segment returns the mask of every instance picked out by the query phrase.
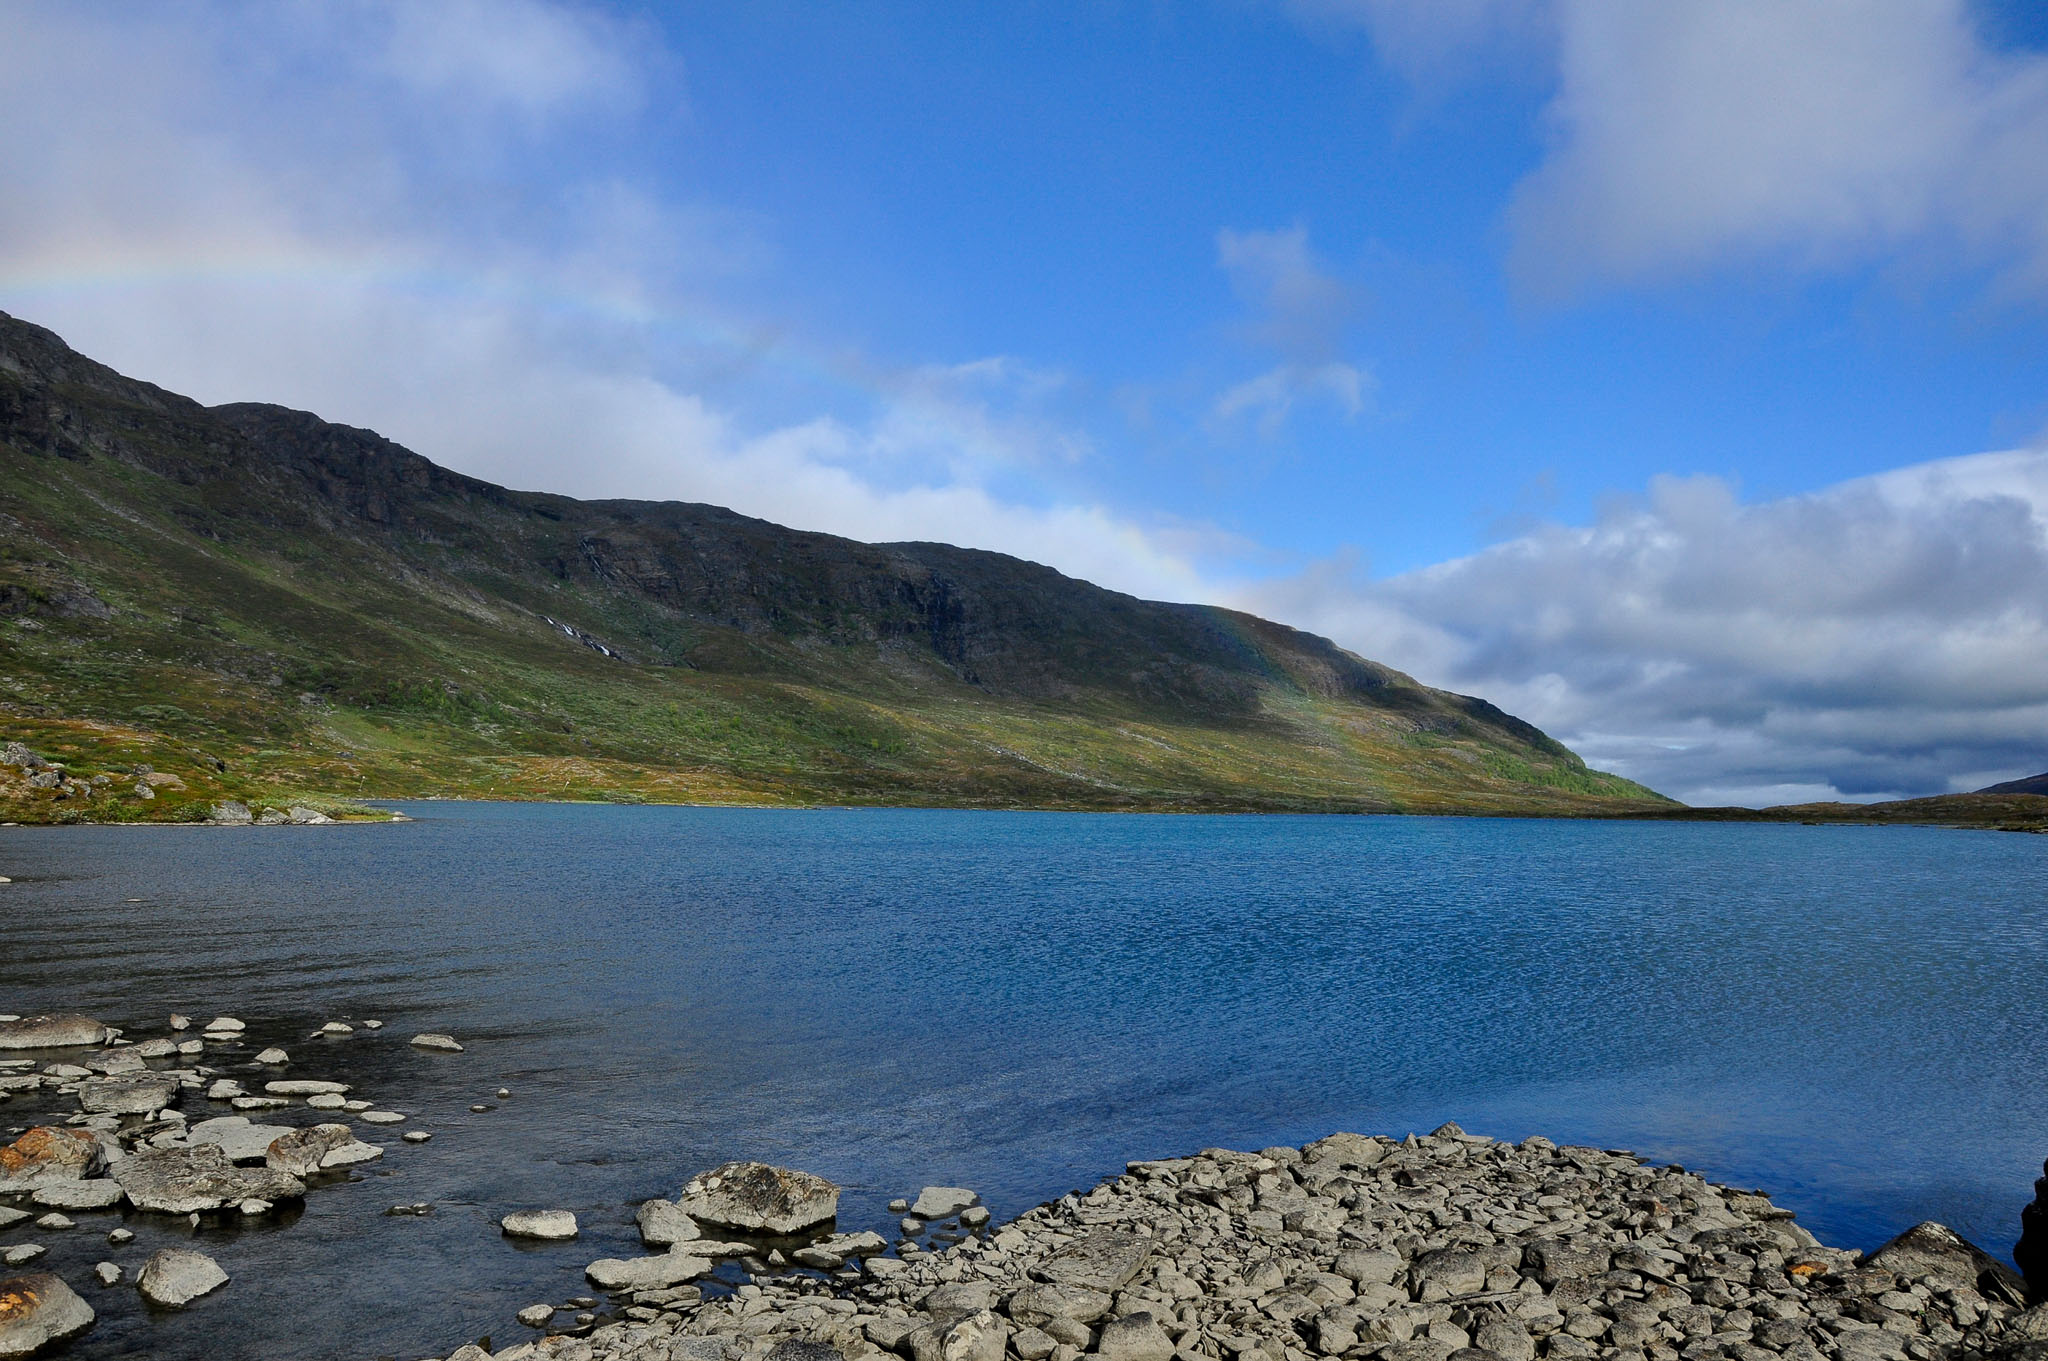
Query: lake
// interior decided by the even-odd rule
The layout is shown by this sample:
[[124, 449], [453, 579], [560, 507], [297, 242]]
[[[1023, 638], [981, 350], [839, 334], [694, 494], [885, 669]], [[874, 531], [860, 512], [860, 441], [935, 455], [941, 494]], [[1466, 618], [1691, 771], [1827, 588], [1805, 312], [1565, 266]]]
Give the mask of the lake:
[[[183, 1315], [146, 1316], [127, 1285], [103, 1293], [88, 1281], [93, 1261], [139, 1262], [185, 1230], [131, 1214], [138, 1242], [110, 1250], [104, 1213], [65, 1231], [5, 1230], [0, 1246], [33, 1240], [102, 1314], [73, 1356], [244, 1357], [438, 1355], [479, 1334], [520, 1341], [514, 1310], [583, 1293], [586, 1261], [638, 1252], [630, 1208], [716, 1163], [742, 1156], [795, 1165], [844, 1183], [840, 1227], [891, 1229], [885, 1202], [931, 1182], [976, 1187], [1000, 1219], [1150, 1156], [1306, 1142], [1338, 1128], [1399, 1134], [1455, 1120], [1472, 1132], [1622, 1147], [1770, 1193], [1826, 1243], [1869, 1248], [1916, 1220], [1935, 1217], [2003, 1256], [2048, 1146], [2048, 839], [1939, 829], [1367, 817], [1155, 816], [883, 810], [804, 811], [405, 803], [412, 824], [315, 828], [0, 829], [0, 1012], [85, 1009], [140, 1036], [163, 1033], [166, 1013], [233, 1014], [294, 1054], [293, 1076], [339, 1076], [436, 1134], [430, 1145], [394, 1148], [349, 1184], [315, 1192], [295, 1220], [197, 1236], [236, 1280]], [[499, 1215], [530, 1206], [574, 1209], [585, 1227], [576, 1243], [522, 1248], [498, 1236]], [[309, 1032], [331, 1017], [383, 1018], [383, 1032], [315, 1042]], [[402, 1041], [421, 1029], [456, 1033], [468, 1053], [425, 1056]], [[416, 1200], [437, 1207], [420, 1219], [381, 1213]]]

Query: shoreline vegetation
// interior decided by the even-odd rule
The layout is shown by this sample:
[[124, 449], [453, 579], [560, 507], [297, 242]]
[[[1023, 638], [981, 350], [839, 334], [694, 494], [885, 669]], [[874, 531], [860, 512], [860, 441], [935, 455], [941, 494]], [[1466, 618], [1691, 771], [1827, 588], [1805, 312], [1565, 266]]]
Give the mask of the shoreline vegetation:
[[206, 406], [95, 364], [43, 329], [0, 314], [0, 743], [19, 742], [48, 766], [0, 768], [0, 821], [178, 821], [225, 800], [270, 808], [434, 796], [627, 802], [1256, 812], [1583, 813], [1665, 805], [1654, 791], [1592, 768], [1546, 733], [1478, 698], [1439, 690], [1309, 633], [1224, 607], [1140, 600], [1007, 555], [932, 543], [871, 544], [783, 527], [706, 504], [575, 499], [513, 490], [454, 473], [375, 434], [270, 405]]
[[[293, 787], [228, 780], [225, 772], [185, 758], [182, 773], [138, 758], [139, 747], [88, 750], [75, 741], [62, 745], [55, 761], [17, 739], [0, 742], [0, 825], [290, 825], [407, 821], [405, 815], [371, 805], [371, 801], [508, 802], [804, 809], [851, 807], [937, 808], [1026, 811], [1387, 813], [1386, 809], [1283, 808], [1131, 803], [1113, 805], [1013, 802], [804, 801], [761, 798], [648, 798], [609, 791], [582, 799], [494, 790], [484, 793], [400, 792], [361, 793], [349, 799]], [[1862, 826], [1911, 825], [2048, 833], [2048, 794], [1985, 791], [1867, 804], [1824, 802], [1763, 808], [1682, 806], [1668, 801], [1570, 810], [1460, 807], [1409, 809], [1418, 814], [1650, 821], [1740, 822]]]
[[[971, 1188], [929, 1186], [887, 1202], [897, 1233], [839, 1232], [842, 1188], [812, 1173], [745, 1161], [677, 1171], [677, 1194], [624, 1209], [647, 1251], [587, 1263], [589, 1294], [531, 1304], [480, 1340], [448, 1339], [448, 1361], [1316, 1361], [1935, 1361], [1950, 1357], [2037, 1358], [2048, 1345], [2048, 1307], [2032, 1308], [2026, 1280], [1937, 1223], [1917, 1224], [1872, 1253], [1823, 1246], [1766, 1196], [1615, 1149], [1495, 1140], [1451, 1125], [1403, 1138], [1337, 1133], [1299, 1148], [1216, 1150], [1129, 1163], [1122, 1173], [998, 1223]], [[40, 1121], [0, 1151], [0, 1356], [29, 1356], [89, 1335], [100, 1310], [172, 1309], [237, 1284], [204, 1252], [208, 1228], [271, 1216], [379, 1159], [442, 1157], [399, 1093], [357, 1094], [235, 1017], [171, 1018], [163, 1033], [137, 1039], [86, 1015], [0, 1016], [0, 1100]], [[504, 1237], [554, 1247], [535, 1259], [537, 1280], [555, 1280], [582, 1227], [568, 1210], [508, 1205], [491, 1211]], [[19, 1236], [32, 1215], [35, 1231], [108, 1228], [106, 1258], [80, 1281], [33, 1269], [44, 1250]], [[482, 1091], [515, 1064], [430, 1031], [407, 1041], [422, 1063], [455, 1064]], [[326, 1021], [313, 1041], [399, 1043], [377, 1018]], [[190, 1245], [145, 1252], [127, 1222], [177, 1219]], [[394, 1206], [387, 1215], [430, 1214], [431, 1204]], [[329, 1337], [313, 1342], [320, 1355], [345, 1355]]]

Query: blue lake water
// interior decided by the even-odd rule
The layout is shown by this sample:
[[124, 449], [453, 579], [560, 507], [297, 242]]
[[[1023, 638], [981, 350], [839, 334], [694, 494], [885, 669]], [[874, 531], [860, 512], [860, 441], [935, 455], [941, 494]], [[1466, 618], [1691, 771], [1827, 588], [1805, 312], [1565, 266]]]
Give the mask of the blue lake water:
[[[1000, 1218], [1119, 1170], [1128, 1158], [1307, 1141], [1339, 1128], [1399, 1134], [1455, 1119], [1470, 1131], [1621, 1147], [1771, 1193], [1826, 1242], [1868, 1248], [1917, 1219], [1937, 1218], [2004, 1254], [2048, 1142], [2048, 838], [1943, 830], [1465, 819], [736, 810], [436, 803], [404, 806], [414, 824], [314, 829], [0, 829], [0, 1012], [79, 1008], [153, 1035], [171, 1010], [248, 1019], [251, 1047], [205, 1060], [232, 1071], [264, 1042], [293, 1050], [293, 1076], [340, 1076], [437, 1135], [311, 1197], [295, 1222], [198, 1235], [237, 1279], [183, 1316], [146, 1316], [126, 1286], [96, 1295], [103, 1321], [73, 1354], [238, 1357], [436, 1355], [481, 1334], [518, 1341], [514, 1309], [579, 1294], [587, 1260], [636, 1252], [630, 1206], [735, 1156], [795, 1164], [844, 1183], [841, 1228], [890, 1227], [885, 1201], [930, 1182], [977, 1187]], [[184, 1230], [132, 1215], [138, 1243], [110, 1251], [103, 1214], [73, 1230], [0, 1232], [0, 1245], [37, 1240], [76, 1285], [106, 1256], [130, 1266]], [[523, 1249], [497, 1236], [496, 1217], [520, 1207], [573, 1208], [585, 1224], [580, 1242]], [[316, 1043], [308, 1032], [333, 1016], [382, 1017], [385, 1031]], [[402, 1042], [418, 1029], [457, 1033], [466, 1055], [424, 1056]], [[389, 1204], [434, 1201], [425, 1219], [383, 1217]]]

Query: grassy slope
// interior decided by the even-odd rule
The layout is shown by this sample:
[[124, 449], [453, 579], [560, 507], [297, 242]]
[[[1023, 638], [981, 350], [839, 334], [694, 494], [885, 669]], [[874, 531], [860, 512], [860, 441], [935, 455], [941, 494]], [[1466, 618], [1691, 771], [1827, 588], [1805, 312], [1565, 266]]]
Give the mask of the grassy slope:
[[[749, 571], [820, 555], [819, 577], [778, 584], [763, 621], [683, 606], [621, 583], [619, 565], [639, 550], [583, 535], [585, 566], [548, 536], [593, 508], [555, 498], [419, 497], [413, 519], [379, 519], [382, 491], [344, 488], [331, 503], [269, 470], [199, 407], [68, 370], [52, 383], [0, 367], [0, 740], [20, 740], [80, 775], [118, 775], [95, 796], [57, 800], [0, 766], [0, 816], [22, 820], [178, 818], [224, 796], [260, 803], [410, 796], [1153, 809], [1584, 813], [1661, 804], [1638, 785], [1596, 772], [1525, 724], [1366, 664], [1367, 689], [1324, 681], [1334, 649], [1260, 620], [1142, 605], [989, 555], [904, 545], [967, 583], [969, 636], [1020, 575], [1138, 629], [1223, 629], [1252, 660], [1247, 671], [1094, 652], [1092, 626], [951, 662], [892, 620], [890, 604], [848, 606], [839, 555], [867, 549], [745, 522]], [[610, 659], [543, 622], [567, 619], [637, 660]], [[133, 795], [133, 771], [144, 762], [168, 777], [152, 801]], [[998, 678], [968, 683], [975, 664]]]

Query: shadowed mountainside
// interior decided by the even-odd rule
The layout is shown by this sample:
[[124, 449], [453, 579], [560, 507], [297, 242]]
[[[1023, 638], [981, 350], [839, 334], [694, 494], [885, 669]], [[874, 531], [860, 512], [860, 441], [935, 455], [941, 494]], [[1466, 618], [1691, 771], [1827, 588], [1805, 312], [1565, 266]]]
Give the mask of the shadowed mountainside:
[[1593, 770], [1537, 729], [1480, 700], [1432, 689], [1315, 636], [1228, 609], [1141, 601], [1005, 555], [926, 543], [872, 545], [788, 529], [706, 505], [575, 499], [509, 490], [441, 468], [378, 435], [271, 405], [203, 406], [80, 357], [51, 332], [0, 314], [0, 734], [70, 768], [64, 780], [0, 765], [0, 812], [43, 819], [187, 816], [208, 799], [432, 796], [1112, 808], [1574, 813], [1669, 805], [1647, 789]]
[[2034, 776], [1995, 784], [1975, 792], [1986, 795], [2001, 795], [2024, 794], [2041, 796], [2048, 795], [2048, 772]]

